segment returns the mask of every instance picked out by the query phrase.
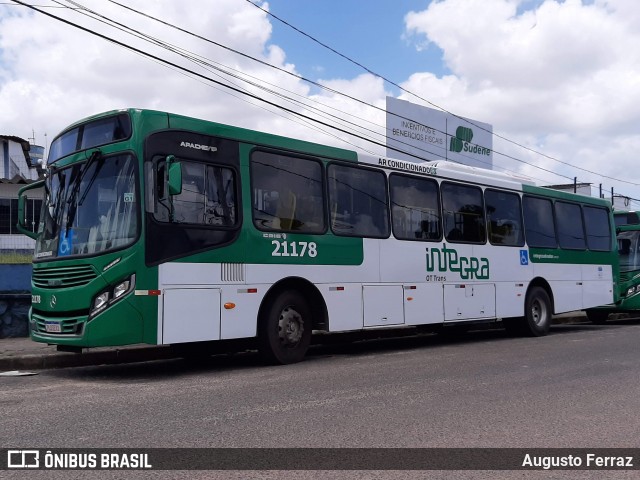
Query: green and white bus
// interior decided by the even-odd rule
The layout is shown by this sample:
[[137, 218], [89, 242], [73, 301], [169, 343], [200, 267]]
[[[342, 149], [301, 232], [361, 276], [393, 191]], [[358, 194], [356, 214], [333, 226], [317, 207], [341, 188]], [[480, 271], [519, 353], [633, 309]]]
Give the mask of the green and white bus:
[[592, 323], [604, 324], [611, 314], [625, 314], [636, 315], [640, 310], [640, 218], [637, 211], [614, 211], [614, 218], [616, 227], [619, 259], [619, 275], [617, 279], [618, 299], [614, 304], [606, 305], [596, 308], [587, 310], [587, 316]]
[[[180, 345], [221, 340], [255, 338], [260, 352], [272, 363], [300, 362], [307, 350], [313, 331], [338, 332], [408, 326], [432, 326], [458, 322], [503, 320], [508, 328], [536, 337], [548, 333], [552, 315], [614, 302], [617, 255], [611, 206], [607, 201], [540, 188], [523, 178], [446, 162], [411, 162], [378, 157], [157, 111], [130, 109], [100, 114], [74, 123], [55, 138], [50, 148], [45, 200], [34, 253], [30, 329], [32, 339], [69, 349], [142, 343]], [[19, 205], [23, 205], [29, 190], [42, 184], [22, 188]]]

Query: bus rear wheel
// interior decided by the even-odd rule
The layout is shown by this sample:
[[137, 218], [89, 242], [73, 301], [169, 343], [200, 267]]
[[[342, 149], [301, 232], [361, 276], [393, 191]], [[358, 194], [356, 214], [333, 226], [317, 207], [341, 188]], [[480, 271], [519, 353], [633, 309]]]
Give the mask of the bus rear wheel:
[[552, 317], [551, 301], [547, 292], [543, 287], [533, 287], [527, 294], [525, 302], [525, 315], [523, 325], [525, 334], [529, 336], [543, 336], [547, 334], [551, 325]]
[[258, 345], [260, 354], [268, 363], [277, 364], [289, 364], [299, 362], [304, 358], [310, 343], [312, 331], [312, 315], [307, 302], [300, 294], [294, 291], [284, 291], [271, 299], [263, 311], [259, 320], [258, 333]]
[[546, 290], [541, 287], [532, 287], [527, 294], [525, 301], [525, 317], [520, 317], [503, 319], [503, 323], [508, 333], [512, 334], [528, 336], [543, 336], [548, 333], [552, 319], [552, 310], [550, 298]]

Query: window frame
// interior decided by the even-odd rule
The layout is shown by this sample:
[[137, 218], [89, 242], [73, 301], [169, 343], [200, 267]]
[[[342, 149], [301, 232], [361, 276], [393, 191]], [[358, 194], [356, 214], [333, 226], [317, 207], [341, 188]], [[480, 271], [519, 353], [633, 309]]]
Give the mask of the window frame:
[[[393, 236], [397, 239], [403, 241], [432, 242], [441, 242], [444, 237], [443, 218], [440, 191], [440, 183], [434, 178], [409, 175], [402, 173], [393, 172], [388, 175], [388, 188], [389, 192], [388, 196], [389, 204], [389, 212], [391, 217], [391, 221], [390, 225]], [[394, 207], [395, 203], [393, 197], [393, 179], [397, 177], [409, 179], [419, 182], [424, 182], [432, 184], [435, 186], [436, 203], [436, 210], [438, 217], [439, 236], [435, 238], [405, 237], [397, 234], [394, 221]]]
[[610, 210], [605, 207], [596, 206], [594, 205], [584, 204], [582, 209], [584, 221], [583, 223], [585, 231], [587, 248], [591, 251], [600, 252], [609, 252], [612, 250], [611, 227], [611, 222], [607, 222], [608, 228], [608, 249], [596, 249], [591, 247], [589, 240], [590, 237], [588, 229], [589, 222], [587, 222], [586, 210], [588, 209], [597, 210], [605, 212], [608, 218], [610, 218]]
[[[294, 152], [263, 148], [255, 148], [248, 154], [248, 163], [250, 194], [249, 199], [251, 203], [251, 221], [253, 226], [258, 230], [264, 232], [285, 233], [305, 235], [321, 235], [326, 234], [329, 228], [327, 217], [327, 211], [328, 193], [325, 167], [324, 163], [320, 158], [308, 155], [300, 154]], [[322, 213], [321, 217], [322, 223], [322, 229], [311, 231], [279, 228], [281, 229], [270, 228], [257, 224], [254, 212], [254, 192], [256, 191], [255, 178], [253, 171], [253, 156], [257, 153], [263, 153], [276, 156], [287, 157], [297, 160], [309, 161], [318, 164], [320, 168], [320, 192], [322, 196], [322, 203], [321, 201]]]
[[[583, 214], [582, 204], [564, 200], [556, 200], [554, 203], [554, 219], [556, 223], [556, 237], [558, 246], [561, 250], [584, 251], [588, 250], [584, 219]], [[562, 245], [560, 225], [564, 223], [560, 221], [557, 209], [558, 204], [578, 207], [580, 214], [578, 217], [580, 220], [582, 233], [582, 237], [584, 245], [583, 247], [571, 247]], [[569, 217], [573, 217], [571, 214]]]
[[[521, 206], [523, 215], [525, 242], [529, 248], [552, 249], [558, 249], [559, 245], [556, 222], [556, 215], [553, 198], [540, 196], [539, 195], [523, 194]], [[550, 212], [551, 210], [552, 219], [551, 223], [553, 227], [554, 239], [554, 246], [548, 246], [532, 245], [530, 242], [530, 236], [528, 233], [527, 214], [526, 216], [525, 202], [529, 199], [545, 201], [549, 203], [551, 207]]]
[[[384, 169], [374, 168], [362, 164], [350, 163], [331, 161], [326, 166], [326, 184], [328, 212], [328, 222], [331, 233], [337, 236], [351, 238], [387, 239], [392, 235], [392, 231], [390, 206], [389, 183], [388, 176]], [[385, 234], [379, 236], [369, 235], [351, 235], [340, 232], [336, 232], [333, 227], [334, 221], [332, 217], [331, 204], [332, 197], [331, 192], [330, 169], [335, 167], [340, 167], [367, 172], [373, 173], [377, 175], [381, 175], [384, 183], [384, 188], [386, 212], [386, 223], [387, 229]]]
[[[172, 225], [178, 225], [182, 228], [193, 229], [236, 230], [242, 226], [242, 215], [241, 190], [239, 187], [239, 173], [235, 166], [224, 163], [207, 161], [185, 157], [176, 157], [176, 162], [185, 163], [199, 164], [204, 166], [205, 176], [205, 189], [206, 187], [206, 172], [208, 167], [227, 169], [231, 171], [232, 175], [232, 182], [234, 190], [235, 210], [235, 222], [231, 225], [214, 225], [206, 223], [199, 223], [172, 221], [167, 219], [159, 218], [157, 212], [159, 208], [164, 208], [160, 201], [166, 199], [171, 202], [166, 191], [164, 196], [160, 197], [158, 189], [159, 185], [165, 187], [164, 183], [166, 180], [166, 155], [157, 155], [151, 160], [153, 184], [147, 187], [154, 190], [153, 199], [153, 209], [150, 216], [151, 220], [155, 223], [163, 226]], [[164, 170], [164, 179], [160, 179], [159, 174], [162, 163]]]
[[[487, 239], [488, 243], [495, 246], [514, 247], [522, 247], [526, 244], [525, 235], [525, 231], [524, 218], [522, 206], [522, 195], [517, 192], [507, 190], [503, 190], [491, 187], [484, 190], [484, 197], [485, 218], [487, 233]], [[512, 195], [518, 199], [518, 211], [520, 224], [519, 225], [521, 233], [520, 236], [520, 242], [516, 243], [494, 243], [492, 240], [492, 236], [490, 226], [489, 214], [487, 210], [487, 202], [486, 197], [487, 193], [492, 193]]]
[[[441, 209], [441, 213], [443, 232], [443, 238], [448, 242], [457, 244], [478, 245], [486, 245], [488, 240], [487, 224], [486, 219], [486, 210], [484, 198], [484, 192], [482, 186], [469, 183], [464, 183], [457, 181], [444, 180], [440, 183]], [[483, 232], [483, 240], [472, 241], [452, 239], [448, 238], [446, 230], [447, 226], [446, 224], [445, 201], [445, 189], [449, 186], [461, 187], [479, 191], [481, 203], [480, 210], [483, 223], [482, 227], [479, 231]]]

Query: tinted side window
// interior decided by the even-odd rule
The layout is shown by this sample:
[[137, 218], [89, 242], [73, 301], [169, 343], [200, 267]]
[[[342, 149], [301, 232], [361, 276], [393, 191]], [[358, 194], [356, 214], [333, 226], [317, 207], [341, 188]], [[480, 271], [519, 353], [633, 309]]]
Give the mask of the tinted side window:
[[333, 164], [328, 167], [329, 198], [330, 202], [331, 230], [338, 235], [380, 238], [385, 238], [389, 236], [389, 211], [386, 190], [386, 177], [382, 172], [355, 167]]
[[[217, 226], [232, 226], [236, 224], [237, 218], [237, 207], [234, 174], [231, 169], [197, 162], [181, 161], [182, 169], [182, 192], [172, 197], [173, 211], [173, 221], [177, 223]], [[171, 207], [165, 202], [160, 201], [155, 216], [157, 220], [164, 222], [171, 221]], [[159, 184], [163, 184], [164, 163], [160, 163], [158, 169]]]
[[319, 161], [257, 151], [251, 157], [253, 220], [256, 227], [262, 230], [271, 230], [307, 233], [321, 233], [325, 231], [325, 222], [322, 171], [322, 165]]
[[609, 214], [607, 209], [587, 206], [583, 207], [587, 239], [587, 245], [590, 250], [603, 251], [609, 251], [611, 248], [611, 232], [609, 218]]
[[439, 210], [438, 188], [437, 181], [394, 174], [389, 178], [390, 184], [393, 226], [395, 238], [410, 240], [440, 240], [442, 233], [441, 220]]
[[449, 183], [443, 183], [441, 187], [442, 197], [444, 228], [445, 236], [448, 241], [457, 242], [484, 243], [486, 239], [486, 234], [482, 193], [481, 188]]
[[552, 202], [547, 199], [525, 196], [523, 199], [523, 209], [526, 241], [530, 247], [549, 248], [556, 248], [557, 246]]
[[491, 190], [485, 190], [485, 197], [486, 209], [490, 244], [491, 243], [495, 245], [518, 246], [524, 246], [524, 241], [521, 213], [520, 196], [514, 193]]
[[572, 249], [586, 249], [586, 244], [581, 209], [579, 205], [565, 202], [556, 202], [555, 207], [557, 222], [557, 228], [559, 244], [561, 248]]

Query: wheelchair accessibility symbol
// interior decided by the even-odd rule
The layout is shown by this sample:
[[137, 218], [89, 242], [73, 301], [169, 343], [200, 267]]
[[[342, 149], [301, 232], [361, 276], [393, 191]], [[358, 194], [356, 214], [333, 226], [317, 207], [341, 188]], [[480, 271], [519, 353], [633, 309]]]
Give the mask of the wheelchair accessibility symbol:
[[523, 265], [527, 265], [529, 264], [528, 251], [526, 250], [520, 250], [520, 264]]

